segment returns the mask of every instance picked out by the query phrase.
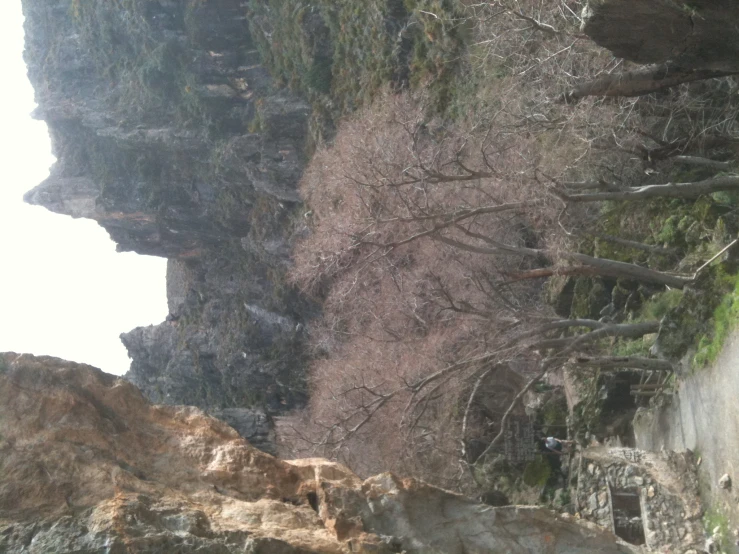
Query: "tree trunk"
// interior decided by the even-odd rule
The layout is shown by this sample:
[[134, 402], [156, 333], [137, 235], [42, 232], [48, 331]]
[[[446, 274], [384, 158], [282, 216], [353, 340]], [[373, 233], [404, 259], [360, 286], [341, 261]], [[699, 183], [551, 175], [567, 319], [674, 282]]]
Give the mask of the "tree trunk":
[[622, 190], [621, 187], [603, 180], [597, 181], [580, 181], [576, 182], [566, 181], [558, 183], [567, 189], [584, 190], [590, 190], [594, 189], [599, 190], [617, 191]]
[[682, 164], [709, 168], [718, 171], [729, 171], [733, 166], [733, 162], [724, 161], [720, 161], [698, 156], [679, 155], [672, 158], [676, 161]]
[[558, 257], [573, 261], [593, 269], [594, 273], [598, 275], [627, 279], [663, 285], [681, 289], [693, 281], [693, 277], [678, 276], [650, 269], [634, 264], [601, 258], [592, 257], [584, 254], [569, 252], [555, 252], [503, 244], [489, 238], [476, 233], [466, 232], [471, 236], [481, 239], [492, 245], [488, 247], [468, 244], [440, 235], [433, 236], [434, 239], [459, 249], [475, 253], [487, 255], [496, 255], [502, 252], [508, 252], [528, 257], [545, 257], [551, 260]]
[[[658, 332], [660, 325], [658, 321], [650, 321], [645, 322], [626, 324], [607, 324], [603, 323], [601, 327], [582, 335], [571, 337], [565, 337], [550, 339], [546, 339], [532, 345], [531, 348], [539, 350], [561, 348], [566, 347], [562, 352], [570, 352], [587, 343], [607, 337], [639, 338], [647, 334]], [[561, 356], [562, 353], [559, 353], [552, 357]]]
[[597, 258], [578, 253], [566, 253], [560, 254], [566, 258], [596, 269], [600, 275], [664, 285], [680, 289], [692, 282], [693, 277], [678, 276], [650, 269], [634, 264], [602, 258]]
[[682, 198], [693, 199], [703, 195], [721, 191], [739, 190], [739, 175], [723, 175], [701, 181], [684, 183], [669, 183], [657, 185], [647, 185], [616, 192], [600, 192], [577, 194], [570, 195], [552, 188], [552, 191], [566, 201], [575, 202], [589, 202], [613, 200], [636, 200], [661, 197], [672, 198]]
[[601, 369], [640, 369], [656, 371], [673, 371], [673, 366], [669, 361], [642, 357], [625, 356], [623, 357], [579, 357], [575, 360], [578, 365], [590, 367], [597, 367]]
[[594, 268], [585, 266], [578, 266], [564, 267], [552, 266], [552, 267], [529, 270], [521, 272], [508, 272], [502, 273], [511, 280], [504, 284], [526, 280], [555, 276], [597, 276], [598, 272]]
[[675, 86], [684, 83], [731, 75], [735, 73], [722, 71], [681, 69], [668, 62], [666, 63], [649, 65], [627, 72], [609, 75], [581, 84], [564, 94], [564, 100], [569, 103], [587, 96], [602, 96], [613, 97], [624, 96], [629, 97], [640, 96]]

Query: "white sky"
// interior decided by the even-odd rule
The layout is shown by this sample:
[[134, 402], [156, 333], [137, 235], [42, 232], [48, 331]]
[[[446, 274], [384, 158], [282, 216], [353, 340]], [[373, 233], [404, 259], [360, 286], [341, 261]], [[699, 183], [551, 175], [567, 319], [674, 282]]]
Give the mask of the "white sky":
[[167, 314], [165, 291], [165, 259], [116, 252], [114, 244], [103, 229], [94, 222], [51, 213], [43, 208], [24, 205], [22, 195], [45, 178], [53, 160], [45, 123], [32, 120], [29, 114], [34, 108], [33, 91], [26, 77], [26, 68], [22, 59], [23, 39], [21, 0], [3, 0], [0, 10], [0, 66], [4, 80], [0, 89], [0, 221], [0, 350], [51, 355], [96, 366], [110, 373], [122, 374], [128, 369], [129, 361], [118, 335], [137, 326], [161, 322]]

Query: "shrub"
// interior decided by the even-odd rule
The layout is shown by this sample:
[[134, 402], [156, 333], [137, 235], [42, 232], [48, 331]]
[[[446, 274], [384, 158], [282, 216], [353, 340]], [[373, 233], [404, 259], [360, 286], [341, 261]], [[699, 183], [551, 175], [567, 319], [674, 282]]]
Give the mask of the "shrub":
[[535, 461], [528, 463], [524, 470], [523, 476], [523, 480], [526, 485], [532, 487], [541, 487], [545, 486], [551, 475], [551, 464], [546, 460], [544, 456], [538, 455]]

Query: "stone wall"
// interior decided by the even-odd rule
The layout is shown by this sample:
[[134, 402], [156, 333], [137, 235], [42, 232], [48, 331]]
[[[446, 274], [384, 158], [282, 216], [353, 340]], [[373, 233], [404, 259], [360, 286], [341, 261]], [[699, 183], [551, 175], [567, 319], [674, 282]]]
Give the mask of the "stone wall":
[[595, 523], [627, 539], [626, 534], [631, 533], [632, 543], [642, 527], [644, 543], [649, 550], [678, 549], [672, 551], [682, 552], [703, 544], [705, 539], [701, 516], [702, 508], [698, 494], [698, 482], [691, 453], [661, 452], [657, 453], [628, 448], [599, 448], [584, 451], [577, 462], [577, 486], [575, 496], [576, 507], [582, 518]]

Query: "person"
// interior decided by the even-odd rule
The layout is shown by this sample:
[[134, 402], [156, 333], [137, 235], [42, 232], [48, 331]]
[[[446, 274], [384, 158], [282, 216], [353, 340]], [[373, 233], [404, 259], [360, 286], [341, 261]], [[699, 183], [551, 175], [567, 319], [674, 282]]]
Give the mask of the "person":
[[573, 443], [574, 441], [563, 440], [553, 437], [543, 437], [545, 449], [549, 451], [554, 453], [558, 455], [564, 455], [566, 452], [565, 448], [569, 449], [569, 448]]

